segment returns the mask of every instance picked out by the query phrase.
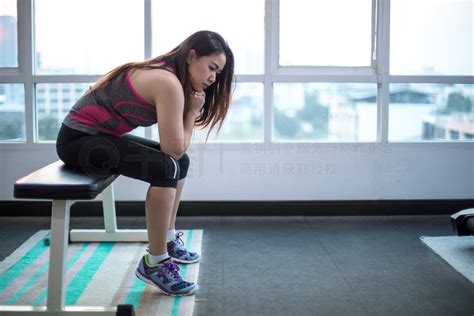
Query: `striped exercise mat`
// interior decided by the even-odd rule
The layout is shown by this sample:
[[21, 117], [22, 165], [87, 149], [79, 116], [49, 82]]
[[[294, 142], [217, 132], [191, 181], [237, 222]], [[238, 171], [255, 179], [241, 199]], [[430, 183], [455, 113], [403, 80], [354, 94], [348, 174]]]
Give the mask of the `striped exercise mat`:
[[[135, 270], [140, 259], [146, 251], [147, 243], [117, 243], [109, 242], [97, 243], [87, 242], [85, 243], [73, 243], [68, 246], [66, 295], [65, 302], [66, 306], [91, 306], [114, 307], [120, 304], [133, 304], [137, 315], [192, 315], [195, 301], [195, 295], [182, 297], [171, 297], [163, 294], [154, 288], [138, 279], [135, 275]], [[48, 234], [48, 230], [41, 230], [31, 237], [0, 264], [0, 305], [17, 305], [46, 306], [49, 247], [43, 242], [43, 238]], [[189, 251], [201, 253], [201, 249], [203, 230], [181, 230], [185, 234], [181, 237]], [[183, 279], [192, 282], [198, 282], [199, 263], [193, 264], [179, 264]]]

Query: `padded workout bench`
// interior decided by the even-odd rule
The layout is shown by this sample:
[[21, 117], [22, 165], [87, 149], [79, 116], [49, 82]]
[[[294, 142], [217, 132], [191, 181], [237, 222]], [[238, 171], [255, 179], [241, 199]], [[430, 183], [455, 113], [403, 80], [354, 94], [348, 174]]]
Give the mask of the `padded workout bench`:
[[[113, 190], [113, 182], [119, 175], [111, 175], [100, 179], [89, 177], [80, 170], [66, 166], [59, 160], [16, 181], [14, 185], [14, 197], [25, 199], [47, 199], [52, 200], [51, 232], [47, 305], [43, 307], [19, 306], [0, 306], [0, 315], [100, 315], [134, 315], [133, 305], [120, 305], [116, 308], [94, 307], [65, 307], [65, 291], [67, 248], [69, 242], [100, 242], [104, 241], [119, 242], [144, 242], [148, 241], [146, 230], [121, 230], [117, 228], [115, 205]], [[91, 200], [97, 197], [102, 192], [102, 198], [105, 229], [101, 230], [69, 230], [70, 208], [77, 200]]]

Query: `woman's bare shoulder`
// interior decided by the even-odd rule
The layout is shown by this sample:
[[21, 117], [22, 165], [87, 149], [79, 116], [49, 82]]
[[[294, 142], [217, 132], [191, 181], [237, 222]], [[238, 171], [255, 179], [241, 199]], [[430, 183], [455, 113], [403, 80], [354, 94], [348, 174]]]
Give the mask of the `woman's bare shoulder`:
[[177, 98], [183, 95], [183, 90], [179, 79], [172, 72], [162, 69], [136, 69], [131, 74], [132, 83], [139, 94], [140, 94], [148, 101], [154, 103], [162, 97], [169, 97], [169, 94], [175, 95], [178, 94]]

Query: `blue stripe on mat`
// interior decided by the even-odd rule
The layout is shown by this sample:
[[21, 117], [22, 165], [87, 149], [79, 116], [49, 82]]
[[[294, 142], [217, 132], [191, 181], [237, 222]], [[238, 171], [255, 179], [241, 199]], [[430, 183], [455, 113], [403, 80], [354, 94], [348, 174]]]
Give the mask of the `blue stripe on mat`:
[[15, 264], [0, 275], [0, 293], [7, 287], [20, 275], [32, 265], [35, 260], [45, 252], [48, 248], [48, 246], [45, 246], [43, 240], [41, 240], [30, 250]]

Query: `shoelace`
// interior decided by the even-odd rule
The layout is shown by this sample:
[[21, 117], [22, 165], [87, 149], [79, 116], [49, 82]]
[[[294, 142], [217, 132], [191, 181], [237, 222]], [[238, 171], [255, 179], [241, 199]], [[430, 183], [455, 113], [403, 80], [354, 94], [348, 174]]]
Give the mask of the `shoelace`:
[[178, 251], [177, 251], [179, 255], [186, 254], [188, 253], [186, 249], [185, 248], [185, 244], [181, 238], [179, 238], [185, 234], [182, 232], [178, 232], [175, 239], [176, 243], [176, 247]]
[[175, 240], [176, 240], [178, 244], [180, 249], [183, 249], [181, 248], [185, 246], [183, 245], [185, 245], [183, 241], [180, 237], [184, 235], [184, 233], [182, 232], [178, 232], [178, 234], [176, 236]]
[[179, 273], [180, 268], [173, 262], [165, 262], [164, 265], [167, 270], [170, 271], [173, 276], [174, 279], [177, 280], [181, 280]]

